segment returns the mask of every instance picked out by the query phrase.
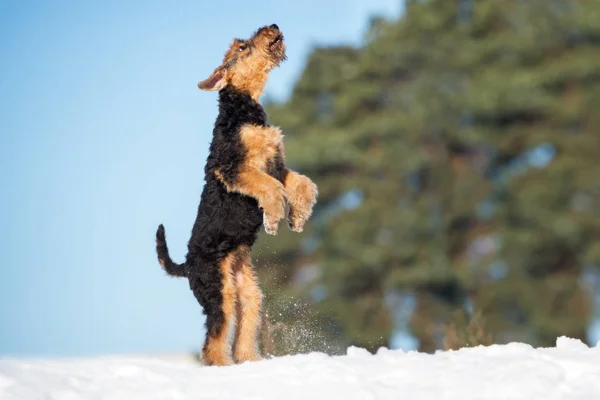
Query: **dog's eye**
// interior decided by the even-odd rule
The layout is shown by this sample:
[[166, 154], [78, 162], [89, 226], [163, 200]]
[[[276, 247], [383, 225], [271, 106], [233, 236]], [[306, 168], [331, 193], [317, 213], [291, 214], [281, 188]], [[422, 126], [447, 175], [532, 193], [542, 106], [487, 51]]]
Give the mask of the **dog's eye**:
[[241, 45], [240, 45], [238, 49], [240, 52], [245, 50], [247, 47], [247, 45], [245, 44]]

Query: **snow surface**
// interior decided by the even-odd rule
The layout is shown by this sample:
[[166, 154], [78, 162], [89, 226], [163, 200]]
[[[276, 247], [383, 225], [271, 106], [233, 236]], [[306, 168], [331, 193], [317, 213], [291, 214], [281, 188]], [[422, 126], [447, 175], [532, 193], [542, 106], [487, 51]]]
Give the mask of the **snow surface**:
[[528, 345], [517, 343], [439, 352], [433, 355], [381, 348], [374, 356], [363, 349], [350, 347], [345, 356], [329, 356], [319, 353], [283, 357], [228, 367], [202, 367], [186, 358], [142, 357], [107, 357], [73, 360], [36, 360], [0, 359], [0, 400], [23, 399], [116, 399], [130, 400], [141, 399], [249, 399], [433, 399], [437, 400], [448, 399], [524, 399], [531, 400], [578, 399], [600, 399], [600, 343], [591, 349], [579, 341], [562, 337], [558, 339], [556, 347], [535, 349]]

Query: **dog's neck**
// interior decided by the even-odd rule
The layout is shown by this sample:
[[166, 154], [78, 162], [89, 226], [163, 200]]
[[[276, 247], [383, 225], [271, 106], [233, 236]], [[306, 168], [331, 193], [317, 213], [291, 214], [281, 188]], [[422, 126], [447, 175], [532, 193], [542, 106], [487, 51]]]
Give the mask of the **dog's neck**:
[[240, 126], [244, 124], [267, 125], [267, 116], [262, 105], [253, 99], [250, 94], [240, 91], [233, 87], [227, 86], [219, 91], [219, 115], [217, 124], [226, 127]]
[[231, 85], [227, 85], [227, 86], [219, 91], [219, 103], [228, 102], [239, 102], [239, 101], [251, 103], [255, 103], [257, 106], [262, 107], [258, 99], [251, 95], [251, 93], [243, 88], [241, 89]]

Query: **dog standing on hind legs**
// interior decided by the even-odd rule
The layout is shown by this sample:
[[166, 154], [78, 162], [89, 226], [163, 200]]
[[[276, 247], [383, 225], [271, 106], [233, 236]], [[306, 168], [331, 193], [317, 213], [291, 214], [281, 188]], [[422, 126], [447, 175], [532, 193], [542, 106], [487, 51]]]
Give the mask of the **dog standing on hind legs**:
[[[268, 124], [265, 112], [258, 100], [265, 86], [269, 72], [286, 58], [283, 36], [278, 26], [274, 24], [260, 28], [249, 40], [234, 39], [225, 55], [223, 62], [208, 78], [198, 84], [200, 90], [219, 91], [219, 113], [214, 126], [213, 137], [205, 169], [205, 182], [196, 220], [193, 227], [185, 263], [177, 264], [171, 260], [167, 248], [164, 227], [160, 224], [156, 236], [156, 247], [159, 263], [170, 276], [188, 278], [190, 287], [205, 313], [207, 333], [202, 352], [203, 362], [207, 365], [227, 365], [260, 359], [257, 342], [263, 298], [249, 254], [262, 224], [267, 234], [276, 235], [279, 221], [285, 217], [286, 202], [289, 209], [287, 220], [292, 231], [301, 232], [304, 224], [310, 216], [317, 197], [317, 187], [310, 179], [285, 167], [281, 130]], [[228, 342], [229, 327], [233, 321], [235, 328], [234, 342], [232, 346]]]

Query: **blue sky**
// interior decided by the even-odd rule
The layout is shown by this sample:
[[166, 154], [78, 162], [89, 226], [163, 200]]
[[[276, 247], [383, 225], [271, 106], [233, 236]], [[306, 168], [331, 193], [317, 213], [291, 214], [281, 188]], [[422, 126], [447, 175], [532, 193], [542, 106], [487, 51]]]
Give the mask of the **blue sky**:
[[203, 168], [217, 107], [216, 94], [199, 91], [195, 85], [217, 66], [232, 37], [246, 37], [261, 25], [275, 23], [285, 32], [289, 61], [273, 72], [266, 92], [280, 99], [288, 95], [313, 44], [358, 43], [371, 13], [395, 16], [401, 12], [401, 0], [216, 2], [202, 1], [47, 1], [7, 0], [0, 2], [0, 182], [2, 189], [0, 213], [2, 257], [0, 287], [0, 355], [23, 356], [73, 356], [128, 352], [133, 353], [187, 351], [199, 349], [203, 335], [203, 316], [185, 281], [167, 278], [157, 265], [154, 249], [154, 233], [159, 222], [166, 226], [171, 252], [176, 260], [183, 261], [203, 182]]

